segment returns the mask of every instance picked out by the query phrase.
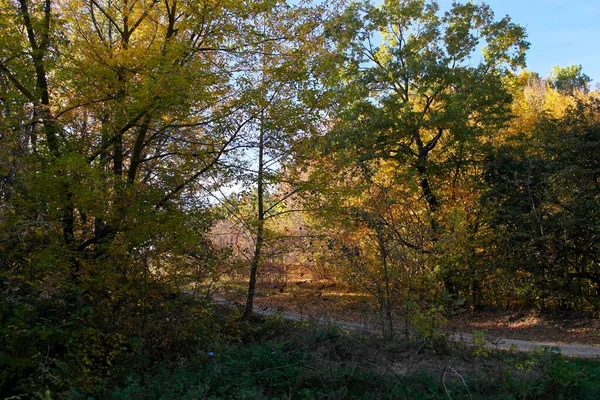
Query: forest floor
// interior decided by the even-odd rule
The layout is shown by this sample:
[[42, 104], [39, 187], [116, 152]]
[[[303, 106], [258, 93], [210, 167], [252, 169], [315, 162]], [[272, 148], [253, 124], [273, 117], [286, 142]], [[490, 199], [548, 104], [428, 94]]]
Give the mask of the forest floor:
[[[259, 308], [291, 313], [308, 318], [335, 321], [341, 321], [359, 326], [377, 327], [379, 323], [373, 297], [367, 293], [356, 292], [340, 286], [327, 279], [318, 279], [312, 276], [310, 272], [305, 270], [287, 271], [284, 279], [280, 276], [268, 275], [257, 286], [255, 305]], [[454, 315], [447, 317], [442, 329], [447, 334], [482, 332], [488, 338], [512, 339], [536, 342], [545, 342], [571, 344], [600, 345], [600, 320], [578, 316], [565, 315], [558, 317], [543, 315], [532, 310], [518, 311], [474, 311], [460, 310]], [[245, 287], [242, 283], [238, 285], [230, 283], [219, 290], [219, 294], [229, 300], [243, 304], [245, 300]], [[399, 319], [396, 329], [401, 332], [406, 325]]]

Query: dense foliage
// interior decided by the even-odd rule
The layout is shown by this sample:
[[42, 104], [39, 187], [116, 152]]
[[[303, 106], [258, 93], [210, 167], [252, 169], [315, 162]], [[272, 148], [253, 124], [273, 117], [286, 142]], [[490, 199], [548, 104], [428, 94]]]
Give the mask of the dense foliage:
[[[393, 319], [401, 315], [424, 335], [434, 335], [436, 321], [457, 306], [532, 307], [549, 310], [600, 312], [600, 99], [580, 65], [555, 69], [547, 80], [522, 70], [528, 45], [524, 29], [506, 17], [497, 20], [489, 6], [457, 3], [443, 12], [435, 1], [415, 0], [293, 6], [283, 1], [107, 0], [0, 0], [0, 392], [5, 396], [92, 394], [128, 367], [130, 379], [113, 392], [114, 397], [145, 397], [150, 387], [138, 387], [144, 374], [172, 375], [154, 366], [193, 361], [202, 365], [196, 372], [178, 368], [171, 377], [195, 382], [182, 396], [254, 396], [276, 397], [293, 388], [307, 398], [331, 396], [330, 387], [313, 393], [308, 382], [290, 389], [289, 380], [298, 381], [297, 353], [274, 350], [273, 368], [288, 385], [257, 379], [234, 384], [228, 375], [214, 376], [214, 359], [201, 358], [212, 344], [239, 338], [235, 333], [251, 316], [257, 275], [272, 262], [303, 264], [353, 288], [373, 294], [387, 339], [395, 336]], [[211, 311], [212, 283], [239, 266], [249, 278], [245, 318], [222, 322]], [[225, 366], [240, 362], [235, 346], [218, 357]], [[246, 349], [245, 357], [263, 359], [266, 346]], [[232, 240], [214, 239], [218, 221]], [[351, 383], [355, 377], [342, 369], [330, 372]], [[197, 282], [192, 298], [182, 294], [191, 281]], [[239, 235], [247, 237], [245, 246], [231, 245]], [[221, 379], [219, 391], [210, 385], [213, 378]]]
[[121, 400], [154, 398], [167, 399], [419, 399], [545, 399], [550, 398], [593, 399], [600, 394], [597, 378], [600, 373], [600, 362], [589, 360], [570, 360], [551, 350], [524, 355], [507, 355], [488, 350], [488, 357], [477, 356], [476, 352], [463, 351], [461, 363], [449, 354], [432, 358], [439, 362], [423, 370], [412, 367], [404, 353], [410, 346], [391, 347], [381, 340], [349, 336], [334, 326], [314, 330], [314, 327], [294, 327], [294, 335], [287, 332], [291, 327], [279, 326], [276, 321], [266, 321], [278, 334], [275, 338], [241, 345], [233, 344], [214, 348], [183, 365], [167, 367], [161, 365], [144, 372], [127, 370], [114, 386], [99, 386], [94, 396]]

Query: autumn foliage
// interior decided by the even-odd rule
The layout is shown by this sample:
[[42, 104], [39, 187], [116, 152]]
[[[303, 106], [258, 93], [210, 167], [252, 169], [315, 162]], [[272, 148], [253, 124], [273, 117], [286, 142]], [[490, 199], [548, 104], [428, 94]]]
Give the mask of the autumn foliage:
[[[347, 5], [290, 5], [282, 1], [0, 0], [0, 391], [4, 395], [90, 393], [114, 377], [116, 364], [141, 369], [156, 362], [174, 362], [228, 336], [211, 311], [212, 284], [236, 268], [255, 280], [269, 256], [325, 272], [354, 290], [371, 293], [381, 318], [383, 336], [394, 337], [393, 318], [403, 317], [424, 335], [434, 335], [432, 322], [458, 307], [518, 307], [598, 313], [600, 306], [600, 100], [580, 66], [557, 68], [547, 80], [525, 70], [526, 31], [507, 17], [497, 19], [487, 5], [455, 4], [446, 12], [434, 1], [353, 2]], [[244, 249], [220, 245], [213, 235], [218, 221], [249, 238]], [[254, 289], [251, 283], [245, 319], [251, 318]]]

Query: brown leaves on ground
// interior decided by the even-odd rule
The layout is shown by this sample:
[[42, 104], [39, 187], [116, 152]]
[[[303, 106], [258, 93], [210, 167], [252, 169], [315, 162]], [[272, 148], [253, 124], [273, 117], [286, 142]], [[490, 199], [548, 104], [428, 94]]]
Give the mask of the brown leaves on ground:
[[[307, 270], [295, 268], [287, 271], [285, 279], [276, 280], [270, 279], [258, 283], [255, 305], [293, 312], [311, 317], [360, 323], [376, 323], [376, 306], [370, 294], [362, 292], [346, 287], [329, 279], [314, 276]], [[534, 310], [525, 311], [515, 311], [498, 310], [494, 311], [466, 311], [450, 317], [446, 328], [449, 333], [458, 332], [468, 333], [475, 330], [484, 331], [492, 337], [498, 337], [543, 342], [575, 343], [600, 345], [600, 321], [582, 316], [563, 315], [555, 317], [540, 314]], [[240, 291], [239, 298], [229, 298], [242, 303], [245, 299]]]

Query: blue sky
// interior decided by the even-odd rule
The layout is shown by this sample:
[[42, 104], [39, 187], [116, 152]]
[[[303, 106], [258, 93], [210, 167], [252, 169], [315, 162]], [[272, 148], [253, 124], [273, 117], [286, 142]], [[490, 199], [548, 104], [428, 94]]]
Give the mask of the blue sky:
[[[600, 81], [600, 0], [484, 0], [494, 11], [497, 18], [508, 14], [513, 21], [525, 27], [528, 35], [528, 40], [531, 44], [527, 59], [527, 69], [539, 73], [542, 77], [546, 77], [554, 65], [566, 66], [575, 64], [583, 66], [583, 72], [593, 79], [592, 85]], [[440, 8], [445, 11], [450, 8], [452, 0], [439, 0]]]

